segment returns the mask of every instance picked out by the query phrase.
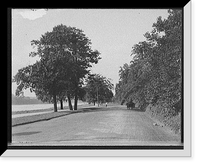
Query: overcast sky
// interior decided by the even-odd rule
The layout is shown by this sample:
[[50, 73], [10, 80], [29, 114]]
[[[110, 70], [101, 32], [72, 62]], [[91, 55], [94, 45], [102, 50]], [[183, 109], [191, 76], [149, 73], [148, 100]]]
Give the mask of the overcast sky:
[[[167, 9], [51, 9], [47, 10], [41, 9], [35, 11], [28, 9], [13, 9], [12, 12], [12, 75], [15, 75], [19, 69], [35, 62], [37, 58], [29, 57], [29, 54], [33, 49], [31, 45], [31, 40], [36, 40], [40, 38], [42, 34], [46, 33], [48, 31], [52, 31], [53, 27], [62, 24], [82, 29], [88, 38], [91, 39], [92, 45], [92, 49], [97, 49], [101, 54], [102, 59], [101, 59], [98, 64], [92, 66], [92, 72], [101, 74], [106, 77], [112, 79], [112, 83], [116, 84], [119, 79], [118, 73], [120, 65], [121, 66], [125, 63], [129, 63], [132, 58], [131, 55], [132, 46], [145, 39], [143, 35], [148, 31], [152, 31], [152, 24], [156, 21], [158, 16], [162, 16], [163, 19], [168, 17]], [[28, 90], [26, 90], [24, 94], [26, 96], [36, 96]], [[14, 82], [12, 85], [12, 93], [14, 94], [17, 86]]]

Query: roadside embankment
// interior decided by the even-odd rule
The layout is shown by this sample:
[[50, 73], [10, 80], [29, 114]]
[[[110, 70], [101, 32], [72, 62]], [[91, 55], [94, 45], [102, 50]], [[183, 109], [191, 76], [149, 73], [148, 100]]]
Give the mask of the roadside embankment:
[[181, 134], [181, 114], [174, 114], [173, 111], [170, 110], [159, 105], [152, 106], [150, 103], [146, 108], [146, 113], [153, 119], [162, 125], [167, 126], [176, 134]]

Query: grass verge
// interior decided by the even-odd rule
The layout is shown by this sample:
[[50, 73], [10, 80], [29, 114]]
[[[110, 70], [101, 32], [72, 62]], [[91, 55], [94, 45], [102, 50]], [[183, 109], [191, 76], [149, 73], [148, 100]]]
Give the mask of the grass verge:
[[67, 115], [74, 113], [80, 112], [78, 111], [62, 111], [60, 112], [54, 112], [42, 114], [28, 116], [13, 118], [12, 121], [12, 127], [20, 125], [24, 125], [25, 124], [37, 122], [41, 121], [48, 120], [59, 117]]

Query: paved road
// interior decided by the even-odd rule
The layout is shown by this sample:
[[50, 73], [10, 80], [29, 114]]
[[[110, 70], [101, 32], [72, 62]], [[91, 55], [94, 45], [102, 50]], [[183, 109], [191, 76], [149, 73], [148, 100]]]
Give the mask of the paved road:
[[143, 112], [138, 109], [132, 110], [128, 110], [123, 106], [116, 107], [114, 106], [106, 108], [104, 107], [86, 109], [82, 112], [69, 115], [47, 121], [38, 122], [25, 125], [17, 126], [12, 128], [12, 135], [13, 145], [23, 144], [24, 145], [180, 145], [180, 138], [165, 127], [157, 126], [153, 125], [154, 121], [150, 118]]

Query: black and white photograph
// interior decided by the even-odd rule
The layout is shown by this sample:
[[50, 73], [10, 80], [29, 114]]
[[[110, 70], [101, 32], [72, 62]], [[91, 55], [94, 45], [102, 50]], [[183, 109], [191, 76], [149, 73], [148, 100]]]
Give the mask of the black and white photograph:
[[[184, 125], [188, 120], [190, 112], [185, 102], [185, 95], [188, 91], [183, 88], [188, 84], [183, 80], [188, 76], [185, 64], [190, 56], [185, 54], [184, 39], [187, 35], [184, 26], [185, 13], [184, 8], [145, 8], [119, 9], [45, 8], [12, 8], [11, 13], [11, 94], [11, 122], [9, 149], [37, 149], [96, 150], [134, 150], [134, 154], [138, 150], [147, 150], [147, 154], [152, 150], [161, 150], [171, 154], [189, 149], [189, 125]], [[142, 156], [142, 151], [138, 155]]]

